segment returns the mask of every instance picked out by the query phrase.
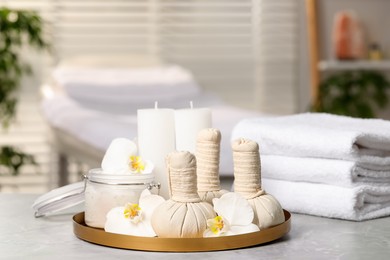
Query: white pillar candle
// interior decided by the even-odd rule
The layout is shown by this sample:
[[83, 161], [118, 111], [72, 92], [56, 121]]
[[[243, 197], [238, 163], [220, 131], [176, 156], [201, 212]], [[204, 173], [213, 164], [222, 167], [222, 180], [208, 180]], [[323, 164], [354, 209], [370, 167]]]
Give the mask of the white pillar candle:
[[160, 195], [167, 199], [169, 198], [168, 178], [166, 168], [165, 158], [167, 154], [175, 150], [175, 139], [174, 116], [174, 109], [158, 109], [156, 104], [155, 109], [139, 109], [137, 112], [138, 134], [138, 143], [139, 153], [142, 158], [152, 161], [155, 167], [153, 171], [155, 178], [155, 180], [161, 184]]
[[176, 143], [176, 151], [188, 151], [195, 154], [196, 144], [196, 139], [199, 131], [203, 129], [212, 127], [211, 110], [208, 108], [193, 108], [191, 103], [191, 108], [185, 109], [175, 110], [175, 121]]

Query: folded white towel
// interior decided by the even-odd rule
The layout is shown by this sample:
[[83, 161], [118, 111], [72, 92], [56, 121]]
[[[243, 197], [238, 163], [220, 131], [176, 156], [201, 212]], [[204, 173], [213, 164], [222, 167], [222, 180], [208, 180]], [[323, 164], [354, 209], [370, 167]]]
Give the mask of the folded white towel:
[[322, 184], [317, 184], [302, 182], [292, 182], [262, 178], [262, 185], [265, 190], [276, 197], [284, 208], [292, 212], [335, 218], [358, 221], [382, 217], [390, 215], [390, 186], [383, 187], [365, 186], [360, 186], [353, 188], [347, 188]]
[[338, 186], [351, 187], [361, 184], [367, 184], [378, 185], [382, 183], [386, 183], [390, 184], [390, 165], [388, 166], [377, 167], [374, 169], [370, 169], [371, 165], [362, 164], [352, 161], [328, 159], [300, 157], [293, 157], [273, 155], [261, 155], [261, 168], [262, 176], [266, 178], [291, 181], [298, 181], [329, 184]]
[[328, 158], [352, 160], [359, 162], [374, 165], [390, 165], [390, 122], [378, 119], [360, 119], [334, 115], [317, 113], [306, 113], [297, 115], [269, 118], [246, 119], [237, 124], [233, 130], [232, 139], [243, 137], [251, 139], [259, 143], [261, 154], [285, 155], [301, 157], [307, 157]]

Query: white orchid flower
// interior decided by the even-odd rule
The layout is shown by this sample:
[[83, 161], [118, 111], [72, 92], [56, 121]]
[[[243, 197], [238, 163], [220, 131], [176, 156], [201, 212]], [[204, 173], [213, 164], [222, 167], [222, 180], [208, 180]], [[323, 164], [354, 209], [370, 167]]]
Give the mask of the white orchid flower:
[[213, 201], [214, 209], [218, 215], [218, 216], [214, 218], [207, 221], [208, 228], [204, 231], [203, 236], [206, 237], [212, 237], [225, 236], [236, 235], [254, 232], [259, 231], [259, 227], [252, 223], [254, 217], [254, 213], [252, 208], [246, 199], [245, 199], [236, 193], [230, 192], [226, 193], [219, 198], [214, 198]]
[[136, 144], [132, 141], [125, 138], [115, 138], [110, 144], [105, 154], [101, 164], [101, 167], [104, 173], [115, 174], [139, 173], [151, 173], [153, 169], [153, 165], [149, 160], [144, 160], [139, 156], [137, 156], [137, 148]]
[[142, 192], [140, 197], [139, 204], [135, 204], [129, 203], [124, 207], [117, 207], [112, 209], [107, 213], [106, 220], [104, 229], [107, 232], [128, 235], [148, 237], [152, 237], [156, 236], [151, 224], [151, 218], [154, 211], [156, 207], [157, 207], [165, 201], [163, 197], [156, 195], [151, 194], [147, 189]]

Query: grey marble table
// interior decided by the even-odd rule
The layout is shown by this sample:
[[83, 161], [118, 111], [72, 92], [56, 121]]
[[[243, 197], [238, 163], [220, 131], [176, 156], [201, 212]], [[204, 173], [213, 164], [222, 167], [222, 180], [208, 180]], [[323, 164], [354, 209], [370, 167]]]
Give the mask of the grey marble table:
[[0, 259], [148, 259], [167, 259], [171, 260], [187, 258], [188, 260], [199, 259], [323, 259], [390, 259], [390, 217], [358, 223], [296, 214], [292, 214], [292, 228], [289, 234], [274, 242], [259, 246], [244, 249], [202, 253], [158, 253], [127, 250], [104, 247], [86, 242], [79, 239], [73, 234], [71, 217], [78, 211], [82, 211], [82, 207], [75, 208], [64, 214], [42, 218], [34, 218], [31, 206], [37, 195], [17, 194], [0, 194]]

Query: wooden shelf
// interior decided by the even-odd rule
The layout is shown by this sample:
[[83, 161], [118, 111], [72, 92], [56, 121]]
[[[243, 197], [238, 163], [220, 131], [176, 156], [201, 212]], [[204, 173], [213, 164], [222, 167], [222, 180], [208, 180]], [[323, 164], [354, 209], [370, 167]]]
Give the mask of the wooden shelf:
[[367, 60], [349, 61], [327, 60], [323, 60], [318, 63], [318, 69], [321, 71], [328, 71], [349, 70], [390, 70], [390, 60], [372, 61]]

